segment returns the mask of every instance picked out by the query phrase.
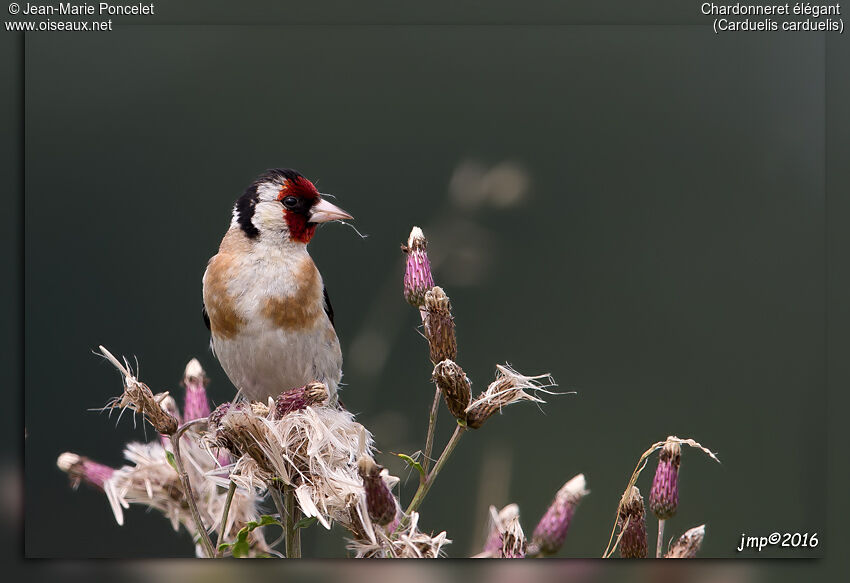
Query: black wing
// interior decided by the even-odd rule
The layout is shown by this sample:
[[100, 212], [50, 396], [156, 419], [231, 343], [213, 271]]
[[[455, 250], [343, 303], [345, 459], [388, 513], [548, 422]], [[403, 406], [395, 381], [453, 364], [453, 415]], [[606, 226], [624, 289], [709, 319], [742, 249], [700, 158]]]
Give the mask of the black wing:
[[325, 311], [333, 327], [335, 328], [334, 323], [334, 313], [333, 309], [327, 290], [326, 286], [323, 288], [324, 304]]
[[202, 314], [203, 320], [207, 328], [207, 329], [211, 331], [211, 327], [210, 320], [208, 313], [204, 304], [202, 304]]

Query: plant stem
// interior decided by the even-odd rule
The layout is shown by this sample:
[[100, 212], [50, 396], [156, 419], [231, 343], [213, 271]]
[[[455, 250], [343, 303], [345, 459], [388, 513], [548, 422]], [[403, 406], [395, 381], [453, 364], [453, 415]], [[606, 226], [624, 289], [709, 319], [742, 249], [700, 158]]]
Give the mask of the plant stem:
[[209, 535], [204, 526], [196, 503], [187, 472], [184, 467], [180, 450], [180, 435], [182, 432], [178, 431], [171, 435], [170, 439], [174, 455], [175, 464], [180, 477], [186, 499], [188, 504], [202, 545], [208, 558], [213, 558], [215, 554]]
[[432, 452], [437, 416], [439, 408], [440, 390], [438, 386], [435, 391], [434, 399], [430, 413], [429, 422], [424, 453], [423, 468], [425, 472], [425, 475], [420, 476], [420, 483], [424, 481], [427, 474], [430, 463], [430, 457]]
[[287, 555], [290, 558], [301, 558], [301, 548], [300, 529], [296, 528], [297, 518], [296, 513], [298, 512], [296, 507], [294, 490], [291, 486], [287, 486], [284, 493], [284, 503], [287, 514], [286, 525], [286, 529], [287, 537], [286, 541]]
[[409, 519], [410, 514], [419, 508], [434, 482], [436, 478], [455, 448], [466, 429], [465, 425], [458, 424], [452, 436], [442, 452], [433, 469], [421, 483], [405, 513], [406, 515], [403, 524]]
[[286, 558], [301, 558], [300, 549], [300, 531], [295, 528], [295, 501], [294, 490], [289, 486], [284, 486], [284, 499], [281, 498], [280, 492], [276, 486], [271, 486], [269, 489], [283, 525], [285, 544]]
[[665, 522], [665, 520], [659, 519], [658, 524], [658, 531], [656, 551], [656, 558], [662, 558], [663, 541], [663, 537]]
[[173, 436], [178, 438], [182, 436], [182, 434], [190, 428], [196, 425], [204, 423], [208, 423], [208, 416], [203, 418], [198, 418], [187, 422], [179, 426], [175, 432]]
[[[273, 484], [269, 486], [269, 491], [279, 515], [280, 521], [283, 526], [284, 538], [287, 538], [286, 521], [286, 512], [280, 493], [276, 485]], [[279, 538], [277, 542], [279, 544]]]
[[220, 556], [219, 548], [224, 540], [224, 536], [225, 532], [230, 508], [236, 488], [235, 482], [231, 481], [229, 485], [228, 491], [219, 526], [219, 532], [216, 545], [216, 557]]

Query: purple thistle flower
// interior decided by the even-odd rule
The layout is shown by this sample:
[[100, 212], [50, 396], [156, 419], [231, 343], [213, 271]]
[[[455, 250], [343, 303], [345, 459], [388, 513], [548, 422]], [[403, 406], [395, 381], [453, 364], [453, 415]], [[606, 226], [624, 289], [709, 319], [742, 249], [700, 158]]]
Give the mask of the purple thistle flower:
[[413, 227], [409, 236], [407, 245], [401, 247], [407, 254], [406, 268], [404, 278], [404, 298], [415, 307], [422, 307], [424, 303], [425, 293], [435, 286], [426, 249], [427, 243], [422, 230], [418, 227]]
[[375, 523], [382, 526], [390, 525], [396, 517], [397, 507], [395, 499], [381, 475], [382, 467], [378, 465], [369, 456], [362, 456], [358, 462], [358, 472], [363, 480], [369, 518]]
[[678, 474], [681, 458], [681, 447], [677, 442], [667, 441], [660, 451], [658, 464], [652, 485], [649, 500], [649, 506], [651, 510], [659, 520], [666, 520], [674, 516], [677, 510], [679, 500], [678, 491]]
[[93, 461], [88, 458], [69, 452], [65, 452], [58, 457], [57, 461], [57, 465], [60, 469], [68, 474], [71, 480], [71, 484], [74, 489], [78, 488], [80, 483], [84, 482], [103, 491], [105, 482], [110, 479], [115, 471], [115, 469]]
[[620, 502], [618, 521], [621, 533], [619, 547], [620, 553], [623, 558], [646, 558], [648, 552], [644, 502], [638, 488], [633, 486]]
[[312, 382], [304, 386], [291, 389], [280, 394], [275, 403], [273, 419], [280, 419], [289, 413], [303, 409], [310, 406], [324, 402], [328, 399], [328, 391], [324, 384], [316, 382]]
[[210, 406], [206, 390], [208, 380], [200, 363], [197, 359], [193, 358], [186, 366], [182, 383], [185, 388], [185, 397], [183, 411], [183, 420], [186, 422], [207, 417], [210, 415]]
[[586, 489], [586, 481], [583, 474], [579, 474], [570, 480], [557, 492], [553, 501], [541, 519], [534, 531], [532, 538], [532, 546], [536, 552], [542, 555], [549, 555], [557, 553], [564, 543], [576, 507], [583, 497], [589, 493]]

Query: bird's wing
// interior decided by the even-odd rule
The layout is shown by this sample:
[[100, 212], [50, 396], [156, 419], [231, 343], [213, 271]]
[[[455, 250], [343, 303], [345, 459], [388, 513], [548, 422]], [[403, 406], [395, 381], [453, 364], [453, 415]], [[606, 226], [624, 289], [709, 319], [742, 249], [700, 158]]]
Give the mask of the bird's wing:
[[323, 287], [324, 307], [326, 313], [331, 323], [331, 324], [335, 329], [334, 322], [334, 313], [332, 305], [327, 290], [327, 286]]
[[207, 329], [211, 331], [211, 325], [209, 316], [206, 308], [204, 304], [202, 302], [202, 314], [203, 320], [207, 328]]

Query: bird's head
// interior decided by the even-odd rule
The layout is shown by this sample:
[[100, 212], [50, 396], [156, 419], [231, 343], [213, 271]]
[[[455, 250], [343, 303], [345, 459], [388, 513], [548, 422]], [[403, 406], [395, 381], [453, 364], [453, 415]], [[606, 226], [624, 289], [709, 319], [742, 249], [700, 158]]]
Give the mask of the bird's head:
[[237, 201], [233, 210], [233, 224], [238, 226], [250, 238], [267, 238], [272, 237], [299, 243], [309, 242], [319, 224], [329, 221], [351, 219], [351, 215], [324, 199], [312, 183], [298, 172], [290, 169], [273, 169], [267, 171], [255, 180]]

